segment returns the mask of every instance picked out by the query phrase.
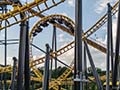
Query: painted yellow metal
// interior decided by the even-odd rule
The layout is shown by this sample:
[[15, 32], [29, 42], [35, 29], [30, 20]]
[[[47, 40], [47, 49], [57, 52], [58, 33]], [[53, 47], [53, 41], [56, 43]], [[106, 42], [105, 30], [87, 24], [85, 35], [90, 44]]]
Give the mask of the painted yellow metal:
[[0, 67], [0, 73], [11, 72], [12, 71], [12, 67], [11, 66], [7, 66], [5, 67]]
[[[97, 27], [101, 27], [101, 23], [107, 22], [105, 21], [107, 17], [105, 16], [107, 15], [104, 16], [92, 27], [86, 32], [83, 34], [83, 39], [87, 41], [88, 43], [89, 44], [98, 49], [105, 53], [106, 51], [104, 50], [107, 50], [103, 47], [98, 47], [97, 46], [97, 42], [96, 44], [92, 41], [86, 38], [87, 37], [93, 33], [99, 28]], [[22, 7], [18, 7], [18, 8], [14, 10], [9, 12], [9, 14], [0, 15], [1, 21], [6, 20], [9, 18], [13, 17], [17, 19], [15, 19], [17, 24], [18, 22], [16, 15], [20, 13], [20, 11], [28, 11], [29, 7], [28, 9], [29, 5], [30, 5], [32, 9], [32, 5], [34, 7], [36, 7], [36, 2], [38, 7], [38, 2], [42, 1], [40, 0], [35, 0], [34, 3], [34, 4], [27, 4], [26, 6]], [[67, 69], [63, 74], [63, 75], [60, 76], [57, 80], [61, 80], [58, 82], [56, 80], [54, 81], [50, 83], [50, 88], [51, 88], [56, 85], [60, 85], [62, 83], [59, 83], [63, 81], [62, 80], [66, 79], [69, 74], [71, 73], [71, 69]], [[74, 47], [74, 41], [72, 42], [58, 51], [57, 50], [57, 54], [58, 56], [66, 52], [72, 48]], [[42, 57], [34, 61], [31, 61], [33, 62], [29, 65], [32, 67], [44, 62], [44, 58], [46, 57]], [[0, 72], [11, 71], [12, 68], [10, 67], [5, 67], [4, 70], [2, 67], [2, 69], [0, 68], [1, 71]], [[116, 9], [118, 5], [118, 1], [113, 7], [113, 14], [117, 12], [117, 9]], [[49, 16], [45, 17], [43, 21], [47, 19], [52, 17], [52, 14], [51, 16]], [[61, 29], [73, 35], [75, 34], [68, 32], [68, 30], [64, 30], [64, 29], [60, 27]], [[34, 13], [36, 14], [31, 14], [34, 16], [38, 14], [39, 13]], [[50, 54], [52, 55], [53, 57], [56, 52]], [[48, 8], [45, 2], [42, 3], [45, 3], [46, 8], [48, 9]], [[14, 24], [10, 24], [8, 20], [8, 25], [12, 25]], [[54, 14], [53, 16], [54, 18], [55, 16]], [[55, 25], [58, 27], [60, 26]], [[2, 30], [2, 25], [1, 28]], [[35, 6], [33, 5], [35, 4]], [[24, 18], [23, 20], [25, 20]], [[7, 18], [4, 18], [5, 17]], [[67, 19], [68, 21], [68, 18]], [[72, 23], [72, 20], [71, 21]], [[74, 26], [74, 23], [73, 24]]]
[[0, 6], [3, 5], [12, 5], [12, 2], [7, 1], [3, 0], [4, 1], [0, 1]]
[[[118, 86], [120, 83], [118, 80], [116, 84]], [[109, 82], [109, 85], [112, 86], [112, 82]], [[106, 82], [104, 82], [103, 86], [106, 86]]]
[[[30, 40], [32, 44], [33, 39], [32, 35], [32, 31], [33, 33], [35, 29], [40, 23], [40, 22], [44, 22], [51, 18], [60, 17], [63, 19], [64, 19], [68, 22], [74, 27], [75, 24], [74, 23], [71, 19], [65, 16], [61, 15], [49, 15], [51, 16], [42, 17], [44, 18], [40, 19], [41, 20], [37, 22], [33, 27], [30, 33], [30, 39], [32, 40]], [[96, 43], [93, 41], [89, 39], [85, 38], [86, 33], [85, 35], [84, 33], [82, 37], [84, 41], [85, 40], [86, 40], [88, 44], [97, 49], [105, 53], [106, 53], [106, 48], [102, 46], [97, 43]], [[73, 41], [67, 45], [56, 52], [55, 52], [51, 53], [52, 56], [56, 55], [54, 54], [56, 53], [57, 57], [58, 56], [68, 51], [69, 50], [71, 50], [74, 46], [74, 41]], [[40, 58], [35, 60], [30, 64], [33, 66], [35, 66], [44, 62], [45, 58], [46, 57], [42, 57]], [[60, 27], [57, 27], [64, 31], [70, 34], [70, 35], [74, 35], [74, 33], [69, 32], [69, 29], [65, 28], [67, 29], [64, 29]]]
[[[7, 27], [9, 27], [13, 25], [17, 24], [22, 21], [27, 20], [25, 19], [31, 18], [35, 16], [37, 16], [45, 11], [46, 11], [51, 8], [56, 6], [57, 5], [58, 5], [66, 0], [58, 0], [60, 1], [54, 0], [35, 0], [32, 2], [22, 6], [17, 5], [13, 5], [15, 6], [14, 9], [5, 14], [0, 14], [0, 22], [2, 22], [6, 20], [7, 22]], [[28, 11], [29, 15], [25, 17], [25, 18], [21, 20], [18, 16], [21, 12], [26, 12], [27, 13]], [[37, 13], [35, 13], [33, 14], [34, 13], [30, 14], [29, 11], [31, 9], [33, 9], [33, 11], [35, 7], [37, 9]], [[4, 29], [6, 27], [2, 25], [1, 24], [0, 30]], [[47, 8], [46, 5], [48, 1], [51, 1], [51, 5], [47, 5]], [[41, 4], [45, 5], [45, 7], [41, 9], [40, 10], [41, 6], [40, 7]], [[13, 19], [12, 21], [10, 20]]]
[[[84, 37], [88, 37], [97, 30], [103, 25], [105, 24], [106, 21], [107, 23], [107, 14], [104, 15], [104, 16], [99, 19], [96, 23], [97, 24], [95, 24], [88, 30], [84, 33]], [[117, 1], [112, 8], [112, 15], [114, 15], [117, 11], [118, 13], [118, 7], [117, 9], [119, 2], [120, 1]]]

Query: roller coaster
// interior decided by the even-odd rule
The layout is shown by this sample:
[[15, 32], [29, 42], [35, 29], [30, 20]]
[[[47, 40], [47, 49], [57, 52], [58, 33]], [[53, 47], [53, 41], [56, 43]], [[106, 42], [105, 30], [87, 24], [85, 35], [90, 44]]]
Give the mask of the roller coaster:
[[[4, 88], [1, 86], [0, 90], [15, 90], [15, 87], [17, 87], [17, 90], [29, 90], [31, 89], [27, 89], [29, 86], [29, 82], [27, 85], [27, 81], [32, 82], [32, 81], [41, 83], [42, 85], [35, 89], [33, 88], [32, 90], [71, 90], [64, 87], [65, 84], [70, 85], [74, 87], [70, 89], [72, 90], [82, 90], [85, 88], [81, 89], [78, 85], [78, 88], [73, 88], [77, 85], [87, 83], [96, 82], [98, 86], [99, 87], [95, 90], [103, 90], [103, 85], [101, 84], [101, 80], [107, 81], [106, 82], [106, 90], [110, 90], [110, 84], [109, 86], [110, 80], [109, 82], [111, 76], [112, 81], [112, 86], [113, 84], [112, 90], [119, 90], [120, 87], [116, 87], [120, 85], [116, 85], [117, 81], [120, 77], [118, 74], [120, 73], [120, 69], [119, 66], [120, 62], [119, 57], [119, 34], [118, 35], [116, 39], [116, 50], [114, 53], [111, 49], [112, 47], [112, 39], [111, 41], [109, 40], [107, 44], [111, 44], [111, 45], [106, 48], [106, 47], [91, 39], [89, 37], [103, 26], [105, 23], [112, 24], [112, 16], [114, 16], [117, 12], [118, 14], [118, 34], [119, 32], [120, 15], [120, 4], [119, 6], [120, 1], [117, 1], [114, 5], [109, 7], [109, 4], [108, 6], [110, 10], [103, 16], [92, 26], [87, 30], [82, 32], [81, 40], [84, 42], [84, 46], [86, 47], [86, 52], [88, 55], [93, 72], [93, 77], [84, 78], [78, 77], [77, 76], [78, 73], [76, 69], [77, 69], [75, 65], [75, 61], [73, 60], [70, 65], [65, 64], [65, 63], [57, 58], [58, 57], [69, 51], [75, 47], [76, 47], [76, 41], [72, 41], [58, 50], [56, 50], [56, 40], [55, 42], [56, 37], [54, 33], [53, 37], [53, 42], [52, 48], [48, 46], [46, 46], [47, 50], [45, 51], [41, 49], [37, 46], [33, 44], [33, 42], [35, 38], [38, 34], [42, 33], [45, 28], [48, 28], [49, 25], [53, 25], [54, 29], [55, 29], [54, 32], [58, 29], [55, 28], [58, 28], [64, 32], [65, 32], [74, 37], [76, 37], [76, 25], [74, 21], [68, 17], [60, 14], [44, 15], [44, 12], [52, 8], [59, 6], [59, 4], [65, 3], [68, 0], [34, 0], [30, 2], [23, 5], [19, 0], [1, 0], [0, 3], [1, 10], [3, 10], [0, 14], [0, 31], [5, 30], [10, 27], [15, 25], [20, 24], [20, 28], [21, 30], [20, 35], [21, 35], [18, 43], [19, 45], [19, 55], [18, 59], [15, 65], [15, 60], [13, 66], [11, 65], [0, 66], [0, 75], [4, 75], [9, 72], [12, 77], [11, 80], [6, 80], [8, 79], [1, 80], [1, 84], [6, 85], [4, 86], [9, 88]], [[100, 77], [99, 76], [95, 69], [95, 66], [90, 53], [87, 45], [89, 45], [94, 48], [106, 54], [110, 58], [115, 58], [115, 60], [111, 61], [112, 66], [111, 67], [112, 69], [111, 71], [112, 73], [110, 77], [110, 70], [109, 72], [110, 63], [107, 68], [106, 73], [107, 74]], [[50, 77], [49, 73], [50, 73], [49, 67], [50, 60], [52, 63], [52, 60], [55, 60], [55, 66], [59, 62], [63, 64], [67, 67], [61, 75], [54, 79], [54, 78], [49, 79]], [[29, 34], [27, 39], [27, 30], [29, 26], [27, 26], [27, 24], [30, 18], [36, 18], [34, 17], [39, 17], [40, 19], [34, 25], [30, 30]], [[34, 57], [33, 52], [33, 47], [34, 47], [41, 51], [46, 55], [42, 56], [36, 59], [32, 58]], [[44, 74], [41, 73], [38, 67], [43, 63], [45, 64], [44, 69], [45, 67]], [[11, 10], [5, 12], [4, 9], [7, 6], [11, 6]], [[108, 25], [108, 30], [110, 27], [110, 25]], [[73, 73], [72, 77], [69, 76]], [[22, 33], [25, 33], [22, 37]], [[33, 74], [35, 75], [31, 75], [31, 73]], [[88, 90], [90, 89], [86, 89], [84, 90]], [[21, 81], [19, 80], [22, 79]], [[17, 81], [17, 86], [16, 84]], [[5, 86], [8, 85], [10, 86]]]

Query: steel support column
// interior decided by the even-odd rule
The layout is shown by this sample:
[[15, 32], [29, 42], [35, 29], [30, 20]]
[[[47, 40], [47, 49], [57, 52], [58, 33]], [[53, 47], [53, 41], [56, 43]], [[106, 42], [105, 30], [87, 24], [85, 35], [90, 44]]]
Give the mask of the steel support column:
[[110, 4], [110, 8], [111, 10], [109, 16], [110, 21], [109, 19], [110, 23], [109, 26], [110, 24], [109, 28], [110, 26], [110, 49], [111, 61], [111, 72], [113, 72], [113, 59], [114, 55], [113, 50], [113, 41], [112, 28], [112, 11], [111, 13], [112, 9], [111, 5]]
[[32, 90], [34, 90], [34, 81], [31, 81], [32, 86], [31, 84], [32, 87]]
[[[7, 27], [5, 27], [5, 67], [7, 64]], [[5, 8], [4, 6], [5, 13], [7, 13], [7, 6], [5, 4]], [[5, 19], [5, 26], [7, 26], [7, 21]]]
[[10, 85], [11, 90], [15, 90], [15, 84], [16, 78], [15, 80], [17, 69], [16, 71], [17, 67], [17, 61], [16, 57], [13, 57], [13, 68], [11, 81], [11, 87]]
[[46, 55], [45, 64], [44, 77], [43, 86], [43, 90], [48, 90], [49, 88], [49, 68], [50, 54], [50, 48], [48, 44], [46, 44]]
[[[4, 50], [5, 48], [4, 53], [5, 51], [4, 55], [5, 63], [5, 67], [7, 64], [7, 27], [5, 27], [5, 41], [4, 46], [5, 46]], [[6, 79], [6, 73], [4, 73], [4, 89], [7, 90]], [[3, 13], [7, 13], [7, 5], [3, 5]], [[5, 19], [5, 26], [7, 26], [7, 23]]]
[[120, 0], [119, 2], [119, 7], [118, 11], [119, 9], [118, 16], [117, 29], [116, 43], [115, 52], [115, 59], [114, 64], [113, 75], [112, 80], [113, 90], [117, 90], [117, 87], [116, 89], [117, 85], [116, 85], [118, 74], [118, 67], [120, 60], [119, 55], [120, 49], [119, 51], [120, 47]]
[[[24, 89], [23, 85], [24, 71], [25, 55], [25, 52], [26, 48], [25, 50], [26, 46], [26, 31], [27, 33], [26, 29], [27, 31], [26, 21], [22, 21], [20, 25], [20, 40], [19, 49], [19, 53], [18, 66], [18, 71], [17, 84], [17, 90], [23, 90]], [[22, 20], [24, 18], [24, 14], [23, 14], [20, 15]]]
[[[111, 66], [112, 64], [113, 60], [114, 59], [110, 58], [110, 54], [112, 58], [114, 56], [111, 54], [113, 54], [111, 50], [112, 46], [111, 48], [112, 44], [111, 46], [112, 42], [111, 41], [112, 39], [111, 34], [112, 36], [111, 32], [112, 34], [112, 20], [111, 9], [112, 9], [109, 3], [108, 4], [108, 17], [107, 30], [107, 52], [106, 65], [106, 90], [109, 90], [110, 88], [109, 84], [110, 80], [109, 82], [110, 76], [110, 59], [111, 61]], [[112, 71], [112, 66], [111, 69]]]
[[30, 72], [29, 61], [30, 63], [29, 58], [29, 22], [27, 20], [26, 26], [27, 24], [26, 28], [27, 26], [26, 35], [26, 46], [25, 50], [26, 48], [25, 53], [25, 68], [24, 72], [25, 76], [25, 82], [24, 87], [25, 85], [25, 90], [29, 90], [30, 88]]
[[3, 78], [3, 74], [1, 72], [0, 77], [0, 90], [3, 90], [3, 86], [2, 82]]
[[[88, 78], [87, 69], [87, 65], [86, 52], [86, 47], [84, 45], [84, 66], [85, 72], [84, 70], [85, 76], [86, 81]], [[87, 83], [89, 82], [86, 82], [85, 85], [86, 89], [85, 90], [89, 89], [88, 88], [88, 84]]]
[[[53, 63], [53, 59], [52, 57], [50, 61], [50, 66], [49, 75], [49, 79], [51, 82], [52, 73]], [[52, 53], [54, 51], [52, 50], [49, 52]]]
[[[56, 51], [55, 52], [57, 51], [57, 39], [56, 32], [56, 28], [57, 27], [53, 26], [53, 30], [52, 43], [52, 52]], [[55, 59], [54, 57], [55, 65], [55, 71], [57, 68], [57, 58], [55, 53]], [[50, 79], [51, 77], [51, 73], [53, 65], [53, 59], [51, 57], [51, 66], [50, 70], [51, 68], [50, 73]], [[55, 72], [55, 74], [56, 74], [56, 73]]]
[[96, 70], [92, 57], [87, 44], [85, 41], [84, 44], [86, 48], [87, 53], [90, 63], [90, 64], [92, 68], [93, 74], [95, 78], [98, 88], [98, 90], [103, 90], [103, 87], [101, 82], [99, 78], [99, 76]]
[[[58, 62], [68, 67], [68, 68], [72, 68], [71, 67], [63, 62], [57, 58], [56, 57], [57, 62]], [[40, 48], [33, 44], [31, 44], [32, 46], [46, 54], [46, 52]], [[55, 59], [55, 57], [51, 55], [51, 57]]]
[[118, 76], [118, 80], [119, 84], [118, 86], [120, 90], [120, 60], [119, 62], [119, 67], [118, 65], [119, 70], [118, 74], [119, 72]]
[[[75, 55], [74, 68], [75, 66], [74, 74], [74, 78], [77, 79], [77, 78], [82, 80], [82, 0], [75, 0]], [[82, 82], [80, 81], [75, 81], [74, 79], [74, 90], [82, 90]]]
[[[53, 39], [54, 43], [53, 44], [55, 45], [52, 46], [54, 51], [56, 52], [57, 50], [57, 39], [56, 32], [56, 28], [57, 27], [53, 26], [53, 35], [54, 35]], [[57, 69], [57, 59], [56, 61], [57, 58], [55, 54], [55, 69]]]

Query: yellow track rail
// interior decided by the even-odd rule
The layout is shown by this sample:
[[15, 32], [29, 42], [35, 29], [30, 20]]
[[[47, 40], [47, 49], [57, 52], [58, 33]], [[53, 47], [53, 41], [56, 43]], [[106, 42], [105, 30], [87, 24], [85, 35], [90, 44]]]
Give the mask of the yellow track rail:
[[[85, 38], [86, 41], [87, 41], [88, 43], [92, 43], [90, 45], [93, 45], [96, 48], [97, 43], [96, 44], [93, 44], [94, 42], [91, 41], [91, 40], [89, 40], [84, 37], [87, 37], [90, 35], [103, 25], [103, 22], [106, 22], [106, 18], [105, 17], [102, 17], [102, 19], [101, 18], [99, 22], [97, 22], [96, 26], [93, 26], [96, 27], [96, 29], [92, 27], [93, 29], [89, 29], [90, 31], [88, 31], [86, 33], [84, 33], [83, 38]], [[117, 7], [118, 3], [117, 3], [113, 6], [113, 12], [115, 10], [115, 12], [113, 14], [115, 14], [117, 12], [117, 9], [115, 9]], [[102, 52], [106, 52], [106, 49], [104, 47], [101, 46], [102, 50], [100, 49], [100, 47], [97, 47], [97, 49], [100, 49]], [[43, 59], [38, 59], [43, 61], [38, 63], [37, 61], [37, 64], [32, 64], [32, 66], [36, 65], [45, 61]], [[71, 43], [72, 44], [75, 42]], [[100, 21], [102, 21], [102, 23]], [[99, 24], [100, 26], [98, 26]], [[67, 51], [67, 50], [64, 50]], [[85, 35], [87, 35], [85, 36]], [[67, 73], [66, 74], [67, 75]], [[103, 20], [103, 21], [102, 20]], [[69, 45], [68, 45], [69, 46]], [[67, 46], [66, 46], [67, 47]], [[74, 47], [74, 46], [73, 46]], [[103, 48], [104, 48], [104, 49]], [[63, 75], [64, 76], [64, 75]]]
[[[93, 26], [84, 33], [84, 37], [83, 38], [85, 37], [86, 38], [90, 36], [90, 35], [96, 31], [103, 25], [107, 22], [107, 17], [108, 19], [107, 14], [107, 13], [99, 19]], [[118, 12], [118, 7], [117, 9], [119, 2], [118, 0], [113, 6], [112, 9], [112, 15], [113, 15], [117, 14], [115, 13]], [[37, 13], [37, 11], [31, 9], [30, 12], [34, 14], [35, 13]], [[44, 17], [40, 15], [39, 15], [37, 16]], [[70, 34], [73, 34], [69, 32], [67, 32]], [[49, 16], [45, 18], [51, 17]], [[64, 29], [63, 27], [63, 29], [61, 28], [63, 31]], [[65, 29], [65, 31], [66, 31], [66, 30]]]
[[[88, 39], [85, 38], [89, 36], [97, 30], [103, 25], [104, 25], [105, 21], [106, 23], [107, 18], [107, 14], [106, 14], [98, 21], [96, 21], [98, 22], [94, 25], [84, 33], [82, 38], [84, 38], [88, 43], [96, 48], [101, 51], [105, 53], [106, 52], [105, 48], [94, 42]], [[117, 6], [118, 8], [118, 2], [112, 7], [112, 11], [113, 15], [118, 11]], [[71, 44], [67, 45], [70, 46], [72, 43], [73, 46], [74, 41], [72, 42], [71, 43]], [[68, 31], [70, 30], [66, 30]], [[72, 35], [74, 35], [73, 33]], [[36, 25], [37, 27], [37, 24]], [[35, 26], [34, 27], [35, 29]], [[32, 29], [32, 31], [33, 31], [33, 30]], [[72, 33], [70, 33], [70, 34], [71, 34]], [[98, 45], [98, 46], [97, 47], [97, 45]], [[66, 47], [67, 47], [68, 46], [66, 46]], [[68, 33], [69, 33], [69, 32], [68, 32]]]
[[14, 3], [4, 0], [2, 1], [0, 1], [0, 6], [5, 5], [12, 5]]
[[12, 67], [11, 66], [7, 66], [5, 67], [0, 67], [0, 73], [11, 72], [12, 71]]
[[[31, 42], [32, 44], [33, 38], [32, 33], [35, 32], [36, 29], [40, 24], [41, 23], [48, 21], [50, 18], [55, 18], [53, 19], [57, 18], [58, 20], [58, 17], [64, 19], [68, 22], [69, 22], [69, 25], [70, 23], [73, 27], [74, 29], [74, 22], [66, 17], [62, 15], [49, 15], [51, 16], [44, 17], [34, 25], [32, 29], [30, 34]], [[106, 48], [105, 48], [102, 46], [89, 39], [85, 38], [85, 35], [87, 34], [83, 34], [82, 38], [87, 41], [88, 44], [101, 51], [105, 53], [106, 52]], [[74, 41], [73, 41], [67, 45], [56, 52], [52, 53], [53, 56], [55, 56], [55, 54], [58, 56], [66, 52], [74, 47]], [[33, 61], [32, 63], [31, 61], [32, 66], [35, 66], [44, 62], [45, 57], [42, 57], [38, 59]], [[66, 29], [63, 30], [63, 28], [59, 27], [57, 28], [59, 28], [66, 32], [72, 35], [74, 35], [74, 31], [73, 34], [68, 28], [64, 27]], [[59, 23], [55, 23], [54, 25], [58, 24]]]
[[[108, 19], [107, 14], [107, 12], [103, 17], [96, 22], [96, 24], [95, 24], [88, 30], [84, 33], [84, 37], [88, 37], [93, 33], [96, 31], [103, 25], [107, 22], [107, 17]], [[117, 11], [118, 13], [118, 7], [117, 9], [119, 2], [120, 1], [116, 2], [112, 8], [112, 15], [116, 14]]]
[[32, 70], [38, 78], [42, 80], [42, 75], [38, 69], [34, 67], [33, 66]]
[[[58, 0], [60, 1], [52, 0], [35, 0], [34, 2], [24, 5], [26, 6], [21, 6], [21, 7], [16, 5], [16, 6], [13, 11], [11, 11], [5, 14], [0, 14], [0, 22], [4, 22], [2, 21], [6, 20], [8, 24], [7, 27], [11, 26], [20, 22], [27, 19], [32, 17], [36, 15], [38, 15], [43, 12], [61, 3], [65, 1], [63, 0]], [[30, 12], [32, 10], [33, 12], [35, 7], [36, 8], [37, 6], [38, 11], [37, 9], [37, 13], [35, 12], [34, 14], [32, 11], [31, 15], [28, 16], [21, 20], [17, 15], [18, 15], [23, 12]], [[41, 77], [41, 75], [39, 71], [35, 68], [33, 68], [33, 72], [39, 77]], [[13, 69], [10, 67], [8, 67], [0, 71], [3, 72], [11, 71]], [[6, 4], [4, 3], [8, 4], [12, 4], [10, 1], [9, 3], [5, 1], [6, 2], [1, 2], [1, 4]], [[45, 6], [45, 7], [41, 9], [39, 4], [41, 4]], [[0, 29], [2, 29], [6, 27], [1, 25]], [[52, 5], [48, 5], [47, 3], [49, 3], [50, 1]], [[15, 20], [12, 20], [12, 23], [10, 23], [11, 18]], [[14, 21], [16, 22], [13, 22]]]
[[31, 77], [33, 76], [30, 77], [32, 81], [42, 82], [42, 78], [40, 77]]
[[[27, 19], [38, 15], [45, 11], [46, 11], [51, 8], [54, 7], [59, 4], [65, 1], [66, 0], [34, 0], [34, 2], [32, 2], [23, 6], [19, 7], [21, 6], [17, 6], [14, 10], [7, 12], [9, 13], [4, 14], [0, 14], [0, 22], [2, 22], [6, 20], [7, 22], [7, 27], [9, 27], [15, 24], [19, 24], [18, 23]], [[18, 15], [23, 12], [29, 13], [29, 11], [30, 9], [37, 10], [37, 13], [32, 13], [24, 18], [24, 19], [21, 20], [19, 16]], [[0, 30], [4, 29], [5, 27], [6, 26], [2, 25], [0, 26]], [[44, 9], [43, 6], [42, 5], [44, 5]]]
[[[103, 25], [104, 25], [107, 20], [107, 14], [106, 14], [98, 21], [96, 21], [98, 22], [94, 25], [88, 30], [86, 30], [88, 31], [83, 34], [83, 38], [85, 38], [89, 36], [97, 30]], [[87, 43], [97, 49], [105, 53], [106, 53], [106, 48], [105, 48], [102, 46], [96, 43], [95, 42], [88, 39], [86, 39]], [[118, 1], [112, 8], [112, 15], [113, 15], [118, 11], [117, 6], [118, 8]], [[75, 47], [74, 46], [74, 41], [69, 44], [67, 44], [69, 45], [65, 47]], [[35, 65], [42, 63], [41, 62], [41, 60], [40, 62], [38, 58], [38, 60], [39, 61], [35, 60], [33, 65]], [[71, 34], [71, 32], [68, 32], [69, 31], [65, 29], [60, 27], [62, 30], [67, 31], [67, 32]], [[66, 48], [64, 49], [61, 50], [65, 50], [67, 51], [67, 49]], [[46, 20], [49, 16], [45, 18]], [[42, 58], [42, 62], [44, 61]], [[35, 30], [35, 27], [34, 28]], [[64, 52], [65, 51], [63, 51], [63, 52]], [[37, 64], [35, 64], [35, 63], [36, 63]]]
[[[42, 81], [42, 75], [37, 68], [33, 67], [32, 70], [39, 79], [34, 78], [36, 77], [31, 77], [32, 79], [30, 80], [38, 81]], [[0, 73], [12, 72], [11, 71], [13, 70], [12, 66], [8, 66], [6, 67], [0, 67]]]
[[[56, 52], [56, 55], [58, 56], [66, 52], [74, 47], [74, 41], [72, 42], [59, 50], [58, 51], [51, 54], [54, 56]], [[31, 67], [35, 66], [44, 62], [45, 57], [42, 57], [38, 59], [31, 62], [30, 65]], [[104, 49], [100, 49], [100, 47], [105, 49], [105, 48], [97, 44], [96, 42], [96, 44], [92, 41], [90, 39], [88, 43], [96, 48], [97, 46], [97, 49], [102, 50]], [[35, 30], [33, 29], [30, 35], [31, 38], [32, 36], [32, 32]], [[46, 16], [45, 19], [43, 17], [42, 20], [40, 21], [42, 21], [46, 20]], [[68, 19], [69, 23], [71, 20], [72, 23], [70, 24], [73, 24], [72, 20]], [[69, 31], [66, 27], [67, 33]], [[35, 24], [35, 26], [39, 25], [37, 24], [39, 23]], [[58, 16], [62, 16], [60, 15], [55, 15]], [[49, 17], [48, 15], [47, 19]], [[89, 40], [87, 39], [86, 39], [87, 41]], [[54, 14], [53, 16], [55, 16]], [[33, 28], [35, 28], [34, 26]], [[73, 33], [72, 35], [74, 35]], [[52, 16], [51, 15], [51, 17], [52, 17]], [[65, 17], [64, 16], [64, 18], [65, 18]], [[66, 18], [66, 20], [67, 20], [67, 19]], [[74, 28], [74, 25], [73, 26]], [[71, 32], [70, 33], [71, 35]], [[83, 35], [83, 37], [84, 37], [84, 36]], [[7, 70], [7, 69], [6, 68], [6, 70]], [[4, 70], [3, 69], [3, 71], [4, 71]]]
[[[97, 49], [99, 49], [100, 51], [105, 52], [105, 48], [97, 44], [97, 43], [93, 43], [93, 41], [86, 39], [88, 43], [96, 48], [97, 47]], [[32, 62], [32, 66], [34, 66], [41, 63], [44, 61], [43, 59], [45, 58], [43, 57]], [[93, 30], [93, 29], [92, 29], [93, 27], [97, 27], [95, 25], [97, 25], [100, 24], [100, 20], [105, 20], [103, 17], [105, 16], [102, 17], [92, 28], [89, 29], [87, 32], [84, 33], [84, 37], [86, 36], [86, 33], [88, 35], [88, 33], [90, 33], [91, 32], [91, 30]], [[117, 12], [116, 8], [117, 8], [118, 2], [113, 6], [113, 10], [115, 14], [115, 12]], [[72, 47], [75, 47], [73, 45], [74, 42], [71, 42], [70, 44], [68, 44], [68, 47], [71, 47], [72, 44]], [[94, 28], [94, 30], [97, 30], [98, 28]], [[66, 48], [63, 49], [63, 50], [66, 50]], [[67, 46], [64, 46], [67, 47]], [[92, 32], [94, 32], [92, 31]], [[89, 35], [91, 35], [89, 34]], [[106, 15], [105, 15], [106, 16]], [[40, 60], [40, 61], [39, 61]]]
[[[64, 73], [54, 81], [50, 82], [49, 87], [49, 89], [54, 88], [52, 87], [56, 86], [63, 84], [61, 82], [65, 80], [72, 71], [73, 68], [71, 69], [66, 69]], [[73, 67], [73, 62], [72, 62], [70, 66]]]

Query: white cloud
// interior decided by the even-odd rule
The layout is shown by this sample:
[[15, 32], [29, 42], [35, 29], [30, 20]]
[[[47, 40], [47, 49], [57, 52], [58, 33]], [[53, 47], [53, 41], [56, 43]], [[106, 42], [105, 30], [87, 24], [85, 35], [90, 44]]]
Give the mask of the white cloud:
[[97, 14], [98, 12], [98, 14], [102, 12], [103, 12], [103, 10], [107, 7], [107, 3], [111, 1], [109, 0], [101, 0], [97, 2], [95, 6], [97, 7], [95, 10]]
[[61, 43], [65, 42], [64, 35], [65, 34], [59, 34], [58, 37], [59, 42]]
[[[103, 70], [105, 70], [106, 66], [106, 61], [105, 54], [104, 54], [96, 49], [94, 49], [94, 48], [90, 46], [89, 48], [94, 62], [95, 66], [101, 68]], [[60, 60], [61, 60], [65, 63], [69, 65], [71, 64], [71, 63], [74, 59], [74, 48], [72, 49], [60, 56], [59, 55]], [[88, 57], [87, 60], [87, 65], [89, 68], [90, 65]]]
[[[90, 48], [91, 52], [92, 56], [93, 56], [94, 62], [96, 66], [102, 68], [104, 71], [106, 68], [106, 54], [101, 53], [100, 51], [96, 50], [92, 47]], [[113, 45], [114, 47], [113, 47], [115, 51], [115, 45], [116, 43], [115, 44], [116, 40], [116, 36], [117, 26], [117, 18], [115, 18], [114, 20], [113, 18], [113, 24], [112, 22], [113, 28], [112, 26], [113, 30], [112, 28], [113, 32], [112, 30], [113, 38]], [[104, 47], [106, 47], [107, 37], [107, 35], [105, 35], [105, 39], [99, 38], [96, 39], [98, 44], [102, 45], [102, 47], [104, 43]], [[103, 27], [103, 28], [107, 28], [105, 27], [107, 26]], [[115, 16], [117, 17], [117, 15]], [[107, 34], [107, 33], [106, 32], [106, 34]], [[99, 42], [100, 42], [100, 43], [99, 44]]]
[[[89, 48], [94, 62], [95, 66], [102, 69], [103, 70], [105, 70], [106, 66], [106, 61], [105, 54], [104, 54], [98, 50], [93, 48], [93, 47], [90, 46]], [[87, 61], [89, 63], [87, 63], [89, 67], [90, 65], [88, 58]]]
[[58, 35], [58, 42], [60, 45], [58, 46], [62, 47], [66, 45], [75, 39], [73, 38], [75, 37], [71, 37], [69, 34], [61, 33]]
[[71, 64], [71, 63], [74, 59], [74, 48], [72, 49], [60, 56], [59, 55], [60, 60], [61, 60], [65, 63], [69, 65]]
[[75, 5], [75, 0], [67, 0], [67, 2], [70, 6], [74, 7]]
[[33, 60], [35, 60], [40, 59], [40, 58], [45, 56], [45, 54], [40, 54], [42, 55], [35, 55], [33, 56]]
[[[117, 18], [115, 18], [114, 20], [113, 18], [112, 29], [113, 40], [113, 44], [115, 50], [115, 48], [116, 37], [117, 27]], [[104, 43], [102, 44], [106, 44], [107, 42], [107, 34], [106, 32], [105, 39], [103, 40], [99, 40], [99, 41]]]
[[13, 57], [9, 57], [11, 56], [7, 57], [7, 64], [12, 65], [13, 65]]
[[107, 3], [113, 4], [118, 0], [99, 0], [95, 5], [96, 9], [95, 7], [95, 12], [99, 14], [103, 12], [107, 7]]

